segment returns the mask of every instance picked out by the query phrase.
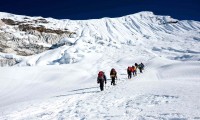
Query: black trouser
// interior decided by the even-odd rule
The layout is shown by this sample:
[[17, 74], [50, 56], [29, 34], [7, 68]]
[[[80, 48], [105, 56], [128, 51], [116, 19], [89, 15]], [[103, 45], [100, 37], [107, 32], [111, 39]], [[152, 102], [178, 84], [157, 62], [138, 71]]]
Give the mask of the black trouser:
[[115, 77], [111, 77], [111, 85], [115, 85]]
[[131, 79], [132, 75], [132, 73], [130, 72], [128, 72], [128, 79]]
[[141, 74], [142, 72], [142, 68], [139, 68], [140, 72]]
[[104, 83], [102, 82], [100, 82], [100, 90], [103, 91], [104, 89]]

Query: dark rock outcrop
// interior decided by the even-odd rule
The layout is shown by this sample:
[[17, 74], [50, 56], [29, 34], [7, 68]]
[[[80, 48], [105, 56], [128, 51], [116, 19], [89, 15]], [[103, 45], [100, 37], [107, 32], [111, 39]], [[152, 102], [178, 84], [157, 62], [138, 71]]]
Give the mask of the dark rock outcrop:
[[[18, 55], [27, 56], [40, 53], [45, 51], [49, 49], [49, 47], [48, 46], [44, 46], [44, 44], [51, 46], [55, 44], [61, 39], [69, 37], [75, 37], [73, 36], [77, 34], [75, 32], [71, 32], [66, 28], [62, 30], [60, 29], [53, 29], [47, 28], [43, 25], [35, 23], [40, 23], [44, 24], [49, 23], [46, 19], [42, 18], [40, 18], [32, 20], [27, 17], [24, 17], [24, 20], [20, 21], [18, 21], [10, 19], [5, 18], [1, 19], [1, 23], [6, 25], [2, 29], [0, 25], [0, 52], [7, 53], [13, 53]], [[17, 31], [15, 32], [8, 32], [10, 31]]]

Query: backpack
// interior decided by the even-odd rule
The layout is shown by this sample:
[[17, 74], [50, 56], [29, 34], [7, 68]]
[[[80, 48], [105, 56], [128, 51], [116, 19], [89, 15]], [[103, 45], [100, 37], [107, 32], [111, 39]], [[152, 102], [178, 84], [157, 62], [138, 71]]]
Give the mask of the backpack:
[[138, 67], [139, 69], [143, 69], [143, 65], [141, 64], [139, 64]]
[[136, 68], [138, 65], [136, 62], [135, 64]]
[[115, 71], [114, 67], [113, 69], [112, 67], [111, 71]]
[[98, 76], [99, 79], [104, 79], [104, 75], [103, 71], [99, 71]]
[[132, 70], [135, 71], [136, 69], [136, 67], [134, 66], [132, 66]]
[[131, 72], [132, 71], [132, 67], [128, 67], [128, 71]]
[[116, 74], [116, 70], [113, 68], [112, 67], [111, 72], [112, 74]]
[[142, 62], [141, 64], [142, 70], [144, 68], [144, 64]]

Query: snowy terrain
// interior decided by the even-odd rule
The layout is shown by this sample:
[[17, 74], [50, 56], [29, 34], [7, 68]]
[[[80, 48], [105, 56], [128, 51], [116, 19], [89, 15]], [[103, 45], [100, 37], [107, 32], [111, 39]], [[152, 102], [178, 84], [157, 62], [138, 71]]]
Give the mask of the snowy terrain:
[[[180, 21], [167, 16], [161, 16], [155, 15], [151, 12], [141, 12], [135, 14], [117, 18], [107, 18], [79, 21], [63, 20], [57, 20], [50, 18], [46, 18], [50, 22], [43, 25], [54, 29], [65, 27], [77, 33], [74, 37], [60, 39], [57, 43], [58, 47], [41, 53], [26, 57], [13, 54], [4, 53], [0, 53], [0, 58], [5, 58], [10, 57], [20, 59], [21, 62], [12, 67], [0, 67], [0, 120], [70, 120], [166, 120], [200, 120], [200, 22], [196, 21]], [[126, 70], [128, 66], [132, 66], [136, 62], [138, 63], [143, 62], [145, 65], [145, 71], [128, 80]], [[104, 91], [100, 92], [99, 86], [96, 82], [97, 73], [101, 70], [105, 71], [108, 80]], [[109, 75], [111, 68], [115, 68], [118, 73], [117, 86], [111, 86]], [[6, 13], [1, 13], [1, 18], [9, 17], [19, 20], [25, 17]], [[24, 36], [25, 34], [17, 34]], [[34, 17], [29, 18], [34, 19]]]

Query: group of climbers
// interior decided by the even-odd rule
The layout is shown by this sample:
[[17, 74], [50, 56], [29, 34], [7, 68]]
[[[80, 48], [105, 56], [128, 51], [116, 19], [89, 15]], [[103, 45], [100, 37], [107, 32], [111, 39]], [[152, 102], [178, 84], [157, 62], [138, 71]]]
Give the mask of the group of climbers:
[[[128, 79], [131, 79], [133, 73], [133, 76], [137, 76], [137, 70], [138, 68], [141, 74], [144, 69], [144, 65], [145, 64], [141, 63], [138, 65], [136, 62], [135, 65], [131, 66], [133, 67], [129, 66], [127, 69]], [[99, 71], [97, 79], [97, 83], [100, 84], [100, 90], [103, 91], [104, 89], [104, 82], [105, 84], [107, 83], [107, 79], [105, 73], [103, 71]], [[117, 73], [115, 69], [113, 67], [110, 72], [111, 84], [112, 85], [116, 85]]]
[[141, 63], [138, 65], [136, 62], [135, 65], [131, 66], [133, 67], [129, 66], [127, 69], [128, 79], [131, 79], [132, 77], [132, 73], [133, 75], [133, 76], [137, 76], [137, 70], [138, 68], [141, 74], [142, 72], [143, 68], [144, 70], [144, 65], [145, 64]]
[[[104, 72], [102, 71], [101, 70], [98, 74], [97, 81], [98, 84], [100, 84], [100, 90], [103, 91], [104, 89], [104, 82], [106, 85], [107, 81], [106, 76]], [[111, 84], [112, 85], [116, 85], [115, 81], [117, 78], [117, 73], [115, 69], [113, 67], [110, 72]]]

